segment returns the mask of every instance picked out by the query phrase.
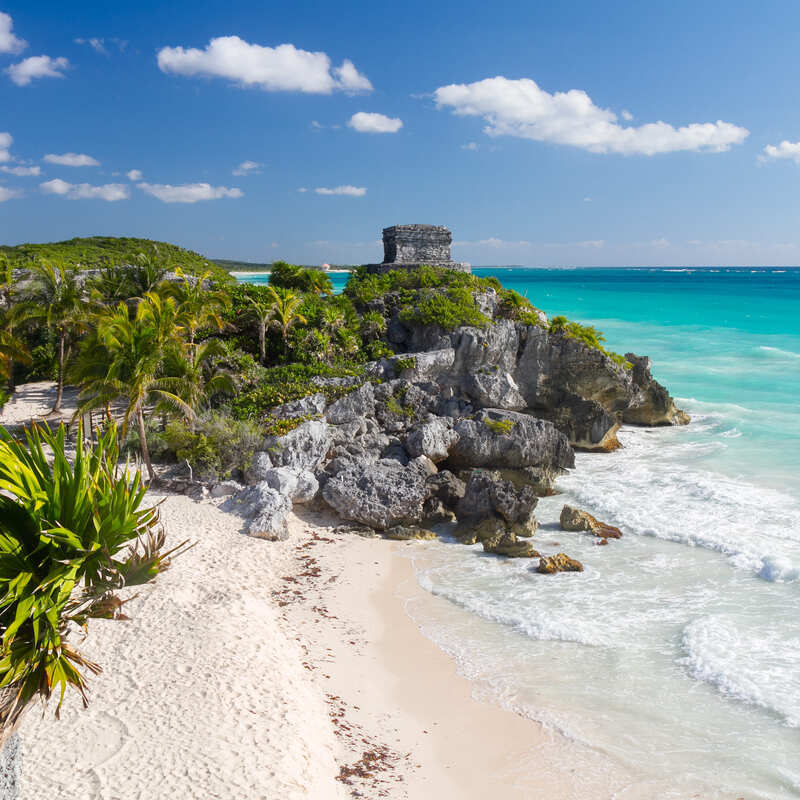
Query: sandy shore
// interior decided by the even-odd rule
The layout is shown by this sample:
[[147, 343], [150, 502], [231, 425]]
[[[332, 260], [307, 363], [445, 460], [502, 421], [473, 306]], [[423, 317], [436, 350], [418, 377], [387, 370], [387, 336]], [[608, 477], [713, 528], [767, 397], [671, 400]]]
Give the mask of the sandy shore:
[[241, 520], [218, 509], [218, 501], [195, 502], [183, 496], [170, 496], [161, 506], [170, 544], [189, 537], [198, 544], [128, 604], [129, 622], [93, 621], [82, 650], [103, 665], [105, 671], [91, 682], [91, 706], [85, 711], [73, 696], [66, 702], [60, 722], [32, 711], [22, 726], [20, 799], [49, 800], [56, 797], [113, 800], [176, 798], [392, 798], [579, 798], [609, 796], [604, 789], [547, 768], [550, 752], [563, 753], [564, 742], [535, 723], [473, 697], [471, 683], [457, 674], [452, 660], [421, 634], [405, 610], [406, 603], [425, 594], [416, 584], [407, 555], [411, 548], [443, 545], [393, 542], [332, 532], [333, 518], [311, 514], [291, 518], [292, 538], [281, 544], [252, 539], [240, 534]]

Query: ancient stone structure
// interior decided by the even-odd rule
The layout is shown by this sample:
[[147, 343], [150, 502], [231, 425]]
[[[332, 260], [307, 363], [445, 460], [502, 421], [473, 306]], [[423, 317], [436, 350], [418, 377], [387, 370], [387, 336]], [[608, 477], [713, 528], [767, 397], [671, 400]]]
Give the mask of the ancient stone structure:
[[450, 249], [452, 233], [444, 226], [414, 224], [412, 225], [396, 225], [383, 229], [384, 261], [380, 264], [366, 265], [369, 272], [380, 273], [396, 269], [413, 269], [423, 265], [427, 265], [467, 272], [471, 272], [469, 264], [451, 261]]

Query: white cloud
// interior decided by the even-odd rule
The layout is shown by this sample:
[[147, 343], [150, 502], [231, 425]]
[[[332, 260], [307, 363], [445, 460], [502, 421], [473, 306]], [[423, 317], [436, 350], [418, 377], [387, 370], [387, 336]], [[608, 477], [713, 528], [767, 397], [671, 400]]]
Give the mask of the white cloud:
[[17, 86], [27, 86], [35, 79], [47, 77], [60, 78], [65, 77], [62, 71], [70, 67], [67, 59], [63, 57], [54, 58], [44, 55], [30, 57], [16, 64], [7, 67], [5, 71]]
[[15, 54], [22, 51], [27, 46], [27, 42], [19, 38], [12, 33], [13, 21], [10, 15], [0, 12], [0, 53], [8, 53]]
[[301, 193], [305, 193], [309, 190], [305, 187], [301, 187], [297, 189], [297, 192]]
[[0, 162], [4, 162], [10, 160], [10, 155], [9, 151], [14, 139], [9, 132], [2, 132], [0, 135]]
[[627, 110], [622, 110], [621, 115], [624, 121], [629, 121], [633, 120], [634, 116], [632, 113]]
[[324, 126], [320, 124], [317, 120], [312, 120], [310, 124], [311, 128], [314, 129], [322, 129]]
[[110, 42], [117, 46], [120, 52], [124, 52], [128, 44], [127, 40], [122, 40], [116, 37], [109, 38], [109, 39], [94, 37], [88, 38], [77, 38], [73, 40], [76, 44], [89, 46], [97, 52], [103, 55], [110, 55], [105, 42]]
[[77, 167], [99, 166], [101, 162], [86, 154], [79, 154], [70, 152], [63, 154], [46, 154], [43, 159], [46, 162], [62, 166]]
[[229, 188], [222, 186], [214, 187], [207, 183], [198, 183], [178, 185], [154, 184], [143, 182], [137, 184], [138, 188], [166, 203], [194, 203], [200, 201], [224, 198], [238, 198], [243, 196], [243, 192], [237, 188]]
[[7, 166], [0, 166], [0, 171], [18, 176], [39, 176], [41, 173], [41, 168], [38, 166], [15, 166], [11, 167]]
[[794, 161], [795, 163], [800, 164], [800, 142], [792, 142], [785, 140], [778, 145], [767, 145], [764, 149], [764, 153], [759, 157], [760, 161], [783, 159], [789, 159]]
[[283, 44], [273, 48], [249, 43], [236, 36], [213, 38], [204, 49], [175, 47], [163, 47], [157, 54], [158, 65], [162, 72], [188, 76], [206, 76], [227, 78], [246, 87], [256, 86], [266, 91], [298, 91], [308, 93], [329, 94], [335, 90], [354, 92], [373, 90], [371, 83], [357, 71], [350, 61], [345, 60], [341, 66], [332, 70], [330, 58], [323, 52], [310, 52], [295, 48], [293, 44]]
[[136, 182], [137, 181], [141, 181], [143, 174], [140, 170], [136, 169], [132, 169], [127, 172], [126, 175], [130, 181]]
[[599, 108], [583, 90], [574, 90], [551, 94], [543, 90], [531, 79], [512, 80], [499, 76], [469, 84], [453, 84], [436, 89], [434, 97], [439, 108], [449, 108], [458, 116], [482, 116], [487, 122], [484, 132], [492, 136], [506, 135], [573, 146], [596, 153], [610, 153], [651, 155], [677, 151], [724, 152], [750, 135], [747, 129], [722, 121], [711, 123], [694, 123], [678, 128], [661, 121], [636, 127], [620, 125], [616, 114], [610, 110]]
[[403, 125], [402, 119], [396, 118], [391, 118], [380, 113], [360, 112], [353, 114], [348, 122], [348, 126], [359, 132], [366, 133], [397, 133]]
[[233, 170], [232, 174], [236, 176], [246, 176], [250, 174], [260, 174], [260, 168], [263, 164], [251, 160], [247, 160], [242, 162]]
[[320, 187], [313, 190], [319, 195], [334, 196], [343, 196], [362, 197], [367, 193], [367, 189], [363, 187], [357, 187], [350, 185], [342, 185], [337, 187], [331, 188]]
[[0, 186], [0, 203], [5, 202], [11, 199], [22, 196], [22, 191], [15, 189], [10, 189], [4, 186]]
[[72, 184], [60, 179], [54, 179], [40, 184], [40, 188], [43, 193], [64, 196], [70, 199], [100, 199], [111, 202], [127, 199], [130, 195], [129, 187], [123, 184], [115, 183], [96, 186], [86, 183]]
[[478, 147], [477, 143], [473, 141], [463, 145], [461, 145], [461, 149], [469, 151], [477, 151]]

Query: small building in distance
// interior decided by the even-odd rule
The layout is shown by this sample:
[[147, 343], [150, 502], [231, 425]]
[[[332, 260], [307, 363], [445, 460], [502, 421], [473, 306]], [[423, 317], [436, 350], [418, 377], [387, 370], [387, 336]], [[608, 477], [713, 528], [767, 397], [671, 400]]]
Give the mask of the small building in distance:
[[382, 263], [365, 265], [369, 273], [381, 273], [398, 269], [414, 269], [424, 265], [439, 267], [465, 272], [471, 272], [470, 264], [452, 261], [450, 251], [452, 235], [449, 229], [443, 226], [416, 224], [394, 225], [383, 229], [384, 260]]

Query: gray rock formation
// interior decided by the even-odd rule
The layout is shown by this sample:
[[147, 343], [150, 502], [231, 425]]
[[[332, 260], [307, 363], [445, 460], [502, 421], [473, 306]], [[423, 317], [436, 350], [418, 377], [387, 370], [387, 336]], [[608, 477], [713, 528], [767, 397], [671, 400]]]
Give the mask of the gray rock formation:
[[459, 436], [452, 428], [452, 423], [448, 425], [449, 420], [436, 418], [412, 429], [405, 438], [405, 448], [411, 457], [426, 456], [436, 463], [445, 460], [448, 456], [451, 449], [458, 440]]
[[380, 530], [400, 525], [419, 525], [424, 517], [423, 505], [428, 495], [425, 472], [414, 465], [405, 468], [400, 462], [384, 459], [374, 462], [357, 459], [344, 464], [337, 473], [329, 478], [322, 489], [322, 497], [342, 518], [359, 522]]
[[375, 403], [372, 383], [366, 383], [358, 389], [340, 398], [332, 403], [325, 412], [325, 417], [330, 424], [339, 425], [350, 423], [363, 417], [374, 416]]
[[286, 467], [299, 471], [304, 470], [314, 470], [325, 460], [332, 443], [330, 428], [326, 420], [310, 420], [303, 423], [285, 435], [278, 437], [270, 437], [265, 441], [274, 465]]
[[475, 419], [460, 418], [453, 427], [460, 438], [451, 450], [447, 465], [460, 468], [471, 467], [507, 468], [542, 467], [558, 472], [574, 466], [574, 454], [565, 435], [558, 431], [552, 423], [517, 412], [492, 409], [480, 411]]
[[302, 504], [310, 502], [316, 497], [319, 489], [319, 482], [313, 473], [307, 470], [298, 471], [285, 467], [279, 467], [269, 470], [266, 474], [265, 481], [269, 486], [290, 499], [293, 503]]
[[262, 482], [266, 479], [266, 475], [273, 465], [272, 460], [269, 453], [265, 451], [259, 451], [254, 454], [250, 466], [244, 471], [244, 477], [247, 484], [252, 485]]
[[291, 499], [272, 488], [265, 480], [241, 491], [223, 503], [223, 510], [234, 512], [248, 520], [246, 527], [247, 535], [274, 541], [287, 539], [289, 535], [286, 517], [292, 509]]
[[473, 470], [466, 484], [464, 495], [456, 505], [456, 515], [461, 520], [472, 518], [482, 519], [492, 515], [497, 515], [510, 525], [518, 524], [523, 528], [535, 528], [535, 521], [532, 514], [539, 500], [530, 486], [516, 486], [510, 481], [482, 470]]
[[269, 412], [269, 416], [276, 419], [294, 419], [304, 417], [317, 416], [322, 415], [325, 411], [327, 403], [325, 396], [321, 393], [316, 393], [311, 395], [273, 407]]

